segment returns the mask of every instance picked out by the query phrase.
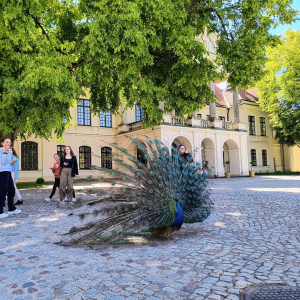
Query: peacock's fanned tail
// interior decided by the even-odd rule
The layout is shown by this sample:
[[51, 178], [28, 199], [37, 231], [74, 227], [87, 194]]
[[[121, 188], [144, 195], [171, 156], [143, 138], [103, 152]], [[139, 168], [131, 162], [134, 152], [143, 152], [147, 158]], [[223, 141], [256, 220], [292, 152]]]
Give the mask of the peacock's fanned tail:
[[208, 182], [206, 176], [200, 174], [201, 164], [183, 160], [176, 149], [172, 149], [171, 154], [166, 146], [156, 138], [152, 139], [146, 136], [142, 143], [147, 144], [145, 148], [140, 141], [134, 138], [129, 138], [143, 154], [148, 164], [143, 164], [126, 149], [121, 147], [116, 143], [109, 144], [115, 151], [111, 156], [112, 162], [119, 168], [109, 169], [93, 166], [94, 169], [104, 171], [108, 176], [102, 176], [99, 180], [109, 183], [111, 188], [95, 191], [98, 195], [98, 199], [85, 203], [86, 211], [80, 215], [83, 225], [71, 227], [69, 234], [73, 237], [71, 243], [75, 243], [91, 245], [101, 242], [116, 242], [128, 239], [133, 236], [157, 235], [162, 230], [171, 226], [174, 221], [177, 212], [176, 201], [180, 204], [183, 211], [185, 223], [201, 222], [207, 218], [211, 211], [213, 204], [209, 197], [210, 191], [207, 187]]

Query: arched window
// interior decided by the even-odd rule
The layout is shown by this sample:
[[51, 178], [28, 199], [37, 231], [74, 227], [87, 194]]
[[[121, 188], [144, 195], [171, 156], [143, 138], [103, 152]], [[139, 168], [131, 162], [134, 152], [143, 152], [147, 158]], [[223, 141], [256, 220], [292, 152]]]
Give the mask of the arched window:
[[101, 150], [101, 167], [103, 168], [112, 169], [112, 156], [111, 158], [112, 153], [112, 149], [109, 147], [102, 147]]
[[82, 169], [91, 169], [91, 147], [87, 146], [82, 146], [80, 147], [79, 148], [79, 168]]
[[255, 149], [251, 149], [251, 161], [253, 162], [253, 166], [257, 166], [256, 149], [255, 151]]
[[21, 169], [24, 170], [38, 170], [38, 144], [34, 142], [22, 142], [21, 147]]
[[267, 158], [267, 150], [262, 150], [262, 160], [263, 166], [267, 166], [268, 165]]
[[64, 152], [65, 146], [66, 145], [57, 145], [57, 155], [60, 157], [62, 157]]
[[140, 163], [141, 163], [145, 166], [147, 166], [147, 160], [144, 153], [141, 149], [137, 148], [137, 158]]

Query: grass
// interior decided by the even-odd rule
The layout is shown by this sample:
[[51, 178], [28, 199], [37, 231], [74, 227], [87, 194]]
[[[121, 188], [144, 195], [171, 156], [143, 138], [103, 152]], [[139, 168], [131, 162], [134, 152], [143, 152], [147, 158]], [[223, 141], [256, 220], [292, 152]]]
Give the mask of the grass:
[[55, 183], [53, 182], [46, 182], [42, 184], [40, 184], [29, 182], [28, 183], [26, 182], [24, 183], [17, 183], [16, 185], [18, 189], [30, 188], [35, 187], [40, 187], [49, 185], [53, 185]]
[[[34, 182], [24, 182], [22, 183], [17, 183], [16, 185], [18, 189], [23, 189], [37, 187], [41, 187], [45, 186], [52, 185], [55, 183], [53, 182], [46, 182], [42, 184], [38, 184]], [[87, 180], [81, 179], [74, 181], [74, 184], [77, 183], [87, 182], [85, 181]], [[94, 180], [89, 180], [92, 181]]]
[[261, 173], [257, 172], [254, 174], [258, 176], [273, 175], [280, 175], [278, 176], [283, 175], [300, 175], [300, 172], [285, 172], [277, 171], [279, 172], [275, 172]]

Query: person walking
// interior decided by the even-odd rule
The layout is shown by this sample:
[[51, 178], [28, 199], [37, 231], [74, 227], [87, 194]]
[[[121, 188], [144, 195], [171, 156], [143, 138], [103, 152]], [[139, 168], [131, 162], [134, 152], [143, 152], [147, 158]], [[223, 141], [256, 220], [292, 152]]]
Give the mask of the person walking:
[[16, 185], [18, 181], [18, 177], [19, 173], [18, 174], [19, 168], [19, 160], [16, 152], [12, 146], [9, 150], [10, 154], [11, 152], [12, 161], [15, 161], [15, 164], [12, 165], [11, 171], [11, 175], [14, 183], [15, 191], [15, 196], [16, 196], [18, 200], [15, 204], [16, 205], [22, 205], [23, 203], [22, 197], [16, 186]]
[[51, 194], [50, 196], [45, 198], [46, 201], [50, 202], [56, 191], [56, 189], [59, 189], [60, 185], [60, 176], [61, 170], [60, 163], [60, 159], [58, 155], [59, 154], [54, 154], [54, 158], [55, 162], [53, 167], [51, 168], [54, 175], [55, 182], [54, 183]]
[[[16, 164], [16, 160], [12, 160], [11, 153], [8, 151], [11, 145], [11, 141], [9, 137], [3, 137], [1, 141], [2, 147], [0, 150], [0, 218], [5, 218], [11, 215], [21, 213], [21, 211], [15, 207], [14, 202], [15, 190], [13, 180], [11, 175], [11, 171], [12, 165]], [[5, 206], [6, 195], [7, 195], [8, 205], [8, 213], [4, 213], [3, 207]]]
[[64, 201], [65, 197], [67, 197], [67, 201], [72, 201], [73, 193], [73, 187], [74, 177], [79, 175], [78, 174], [78, 166], [77, 159], [72, 150], [70, 146], [66, 146], [62, 157], [60, 161], [61, 172], [60, 179], [59, 197], [61, 202]]

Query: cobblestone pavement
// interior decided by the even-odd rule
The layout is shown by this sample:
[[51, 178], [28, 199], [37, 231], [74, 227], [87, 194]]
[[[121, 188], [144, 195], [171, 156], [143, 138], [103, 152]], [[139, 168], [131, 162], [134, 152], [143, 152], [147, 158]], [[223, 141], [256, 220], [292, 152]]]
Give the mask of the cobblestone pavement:
[[[163, 238], [151, 240], [145, 243], [115, 246], [102, 246], [98, 249], [76, 248], [63, 247], [53, 243], [63, 231], [70, 228], [70, 213], [73, 204], [57, 208], [55, 203], [48, 203], [42, 199], [49, 194], [49, 188], [20, 190], [25, 199], [21, 214], [0, 221], [0, 300], [13, 299], [46, 299], [108, 299], [112, 300], [127, 299], [224, 299], [239, 300], [239, 290], [258, 284], [283, 283], [292, 286], [300, 287], [300, 205], [300, 176], [259, 176], [252, 178], [210, 179], [215, 208], [211, 216], [201, 224], [186, 225], [169, 240]], [[82, 189], [87, 188], [77, 183], [77, 188]], [[77, 195], [84, 197], [83, 192], [77, 191]]]

